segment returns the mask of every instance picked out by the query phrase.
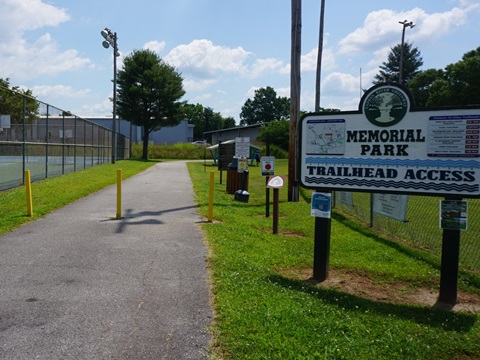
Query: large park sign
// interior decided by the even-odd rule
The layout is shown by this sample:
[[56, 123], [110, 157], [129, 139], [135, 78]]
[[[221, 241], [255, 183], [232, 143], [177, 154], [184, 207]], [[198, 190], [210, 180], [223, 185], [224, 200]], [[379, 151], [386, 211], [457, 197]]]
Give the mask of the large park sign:
[[300, 181], [303, 187], [321, 189], [435, 195], [454, 195], [464, 197], [480, 197], [480, 108], [476, 107], [420, 110], [414, 109], [412, 97], [406, 88], [395, 84], [381, 84], [369, 89], [361, 99], [358, 111], [347, 112], [307, 114], [302, 118], [300, 126]]

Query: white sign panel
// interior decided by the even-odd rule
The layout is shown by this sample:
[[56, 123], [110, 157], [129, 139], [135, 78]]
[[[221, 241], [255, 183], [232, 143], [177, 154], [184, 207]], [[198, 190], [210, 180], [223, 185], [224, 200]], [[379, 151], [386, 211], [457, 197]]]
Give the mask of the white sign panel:
[[238, 168], [237, 169], [238, 173], [241, 173], [246, 172], [244, 171], [248, 169], [248, 162], [246, 158], [239, 158], [237, 164], [238, 164]]
[[336, 191], [337, 198], [339, 202], [348, 206], [354, 206], [353, 198], [353, 194], [352, 192], [344, 191], [338, 191], [337, 193]]
[[262, 157], [261, 158], [261, 172], [262, 176], [267, 176], [274, 175], [275, 167], [275, 157], [271, 156], [264, 156]]
[[11, 116], [9, 115], [0, 115], [0, 128], [10, 128], [10, 122]]
[[366, 92], [360, 104], [360, 111], [323, 114], [308, 114], [302, 118], [300, 129], [300, 181], [303, 187], [319, 189], [335, 189], [353, 191], [430, 194], [438, 196], [452, 194], [461, 195], [465, 197], [480, 197], [480, 109], [450, 109], [430, 111], [410, 111], [411, 96], [405, 88], [391, 84], [376, 86]]
[[250, 156], [250, 138], [248, 137], [237, 137], [235, 140], [235, 157], [238, 158], [249, 158]]
[[373, 211], [378, 214], [391, 218], [398, 221], [405, 222], [406, 220], [406, 216], [408, 199], [408, 195], [390, 194], [374, 194], [373, 199]]

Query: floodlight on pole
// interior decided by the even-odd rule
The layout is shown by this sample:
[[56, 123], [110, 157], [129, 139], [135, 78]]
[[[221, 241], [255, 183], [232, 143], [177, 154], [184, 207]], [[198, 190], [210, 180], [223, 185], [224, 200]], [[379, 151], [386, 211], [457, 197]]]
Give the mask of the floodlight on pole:
[[399, 70], [399, 81], [398, 79], [399, 84], [403, 85], [404, 80], [403, 77], [403, 70], [404, 58], [403, 60], [404, 54], [404, 47], [405, 29], [408, 27], [412, 28], [416, 25], [411, 21], [409, 22], [406, 20], [402, 21], [404, 22], [400, 21], [398, 22], [403, 25], [401, 43], [400, 55]]
[[112, 136], [112, 164], [114, 164], [116, 159], [116, 99], [117, 77], [117, 69], [116, 58], [120, 55], [118, 51], [117, 42], [117, 34], [106, 27], [105, 29], [100, 32], [103, 38], [106, 39], [102, 43], [103, 47], [107, 49], [111, 46], [113, 49], [113, 63], [114, 67], [113, 82], [113, 103]]

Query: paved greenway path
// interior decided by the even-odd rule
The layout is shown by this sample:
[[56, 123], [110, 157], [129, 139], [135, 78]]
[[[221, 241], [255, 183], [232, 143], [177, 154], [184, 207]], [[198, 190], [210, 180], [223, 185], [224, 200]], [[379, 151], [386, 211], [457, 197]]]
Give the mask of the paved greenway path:
[[123, 182], [123, 220], [112, 220], [116, 212], [116, 186], [110, 187], [65, 207], [0, 238], [0, 359], [198, 359], [206, 357], [210, 338], [208, 330], [212, 320], [206, 264], [206, 248], [198, 223], [202, 221], [197, 212], [191, 183], [185, 162], [158, 163], [144, 172]]

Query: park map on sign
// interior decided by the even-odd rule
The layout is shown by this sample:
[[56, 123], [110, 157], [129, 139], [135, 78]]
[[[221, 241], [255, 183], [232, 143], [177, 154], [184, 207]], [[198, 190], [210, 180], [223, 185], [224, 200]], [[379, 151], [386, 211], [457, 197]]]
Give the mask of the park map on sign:
[[307, 122], [306, 140], [305, 144], [306, 146], [306, 154], [311, 155], [343, 155], [345, 151], [345, 120], [312, 120]]

